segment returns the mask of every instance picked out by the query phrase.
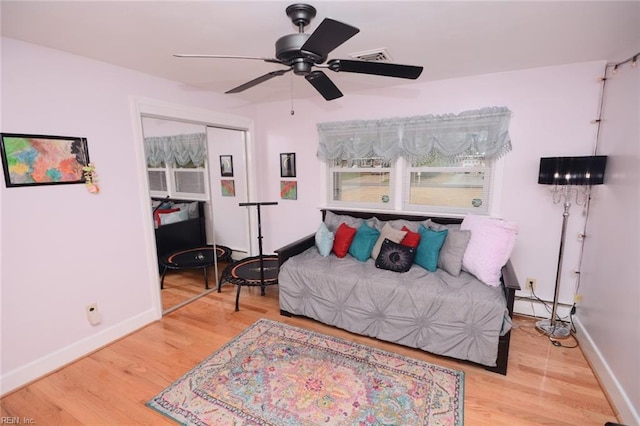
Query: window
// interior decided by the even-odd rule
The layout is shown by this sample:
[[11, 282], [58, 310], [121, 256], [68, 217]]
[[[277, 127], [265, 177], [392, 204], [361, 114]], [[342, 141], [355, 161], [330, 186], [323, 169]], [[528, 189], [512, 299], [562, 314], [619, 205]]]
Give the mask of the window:
[[462, 213], [472, 212], [480, 214], [488, 214], [492, 178], [493, 162], [471, 156], [452, 162], [446, 162], [428, 161], [410, 165], [405, 175], [405, 191], [403, 199], [403, 207], [407, 210], [426, 210], [435, 212]]
[[168, 195], [168, 187], [167, 170], [163, 168], [148, 168], [147, 171], [148, 173], [149, 185], [152, 195], [164, 197], [164, 196]]
[[388, 161], [377, 158], [369, 158], [357, 160], [343, 160], [335, 162], [329, 170], [330, 187], [329, 204], [336, 205], [388, 208], [393, 199], [393, 185], [392, 170]]
[[196, 195], [206, 198], [208, 193], [207, 186], [207, 169], [206, 168], [182, 169], [172, 169], [174, 183], [175, 195], [178, 196]]
[[327, 164], [328, 180], [327, 204], [345, 207], [373, 207], [387, 209], [413, 210], [459, 214], [469, 213], [488, 214], [490, 209], [492, 186], [496, 172], [497, 159], [512, 150], [508, 130], [510, 111], [503, 107], [491, 107], [456, 115], [428, 116], [318, 124], [319, 142], [318, 157]]
[[150, 195], [154, 197], [164, 197], [169, 196], [173, 198], [178, 198], [198, 200], [208, 200], [209, 196], [208, 187], [208, 170], [205, 163], [204, 167], [184, 168], [177, 167], [173, 168], [169, 167], [165, 168], [147, 168], [150, 190]]
[[169, 197], [198, 200], [208, 200], [209, 196], [208, 183], [208, 173], [206, 157], [206, 133], [197, 133], [162, 137], [151, 137], [145, 138], [145, 148], [150, 194], [155, 197]]

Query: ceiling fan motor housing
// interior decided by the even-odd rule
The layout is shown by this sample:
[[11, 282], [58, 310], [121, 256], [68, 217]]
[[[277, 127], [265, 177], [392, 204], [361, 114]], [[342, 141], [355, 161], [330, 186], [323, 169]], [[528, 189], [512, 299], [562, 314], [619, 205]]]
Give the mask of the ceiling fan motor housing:
[[328, 58], [325, 56], [323, 57], [313, 52], [304, 51], [300, 50], [311, 34], [301, 33], [294, 33], [279, 38], [276, 43], [276, 58], [284, 64], [294, 67], [294, 73], [298, 75], [306, 75], [314, 64], [322, 63]]

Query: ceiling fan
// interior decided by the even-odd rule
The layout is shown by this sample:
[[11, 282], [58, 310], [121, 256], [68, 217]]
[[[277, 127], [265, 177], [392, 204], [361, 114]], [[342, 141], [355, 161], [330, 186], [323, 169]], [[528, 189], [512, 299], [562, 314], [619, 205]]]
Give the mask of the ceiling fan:
[[286, 8], [286, 14], [298, 28], [299, 32], [283, 36], [275, 42], [276, 58], [220, 55], [192, 54], [173, 54], [181, 58], [221, 58], [261, 60], [265, 62], [284, 65], [288, 67], [270, 72], [234, 88], [224, 93], [238, 93], [271, 79], [292, 71], [297, 75], [301, 75], [327, 100], [332, 100], [344, 96], [338, 88], [324, 72], [313, 68], [324, 68], [337, 72], [349, 72], [410, 79], [418, 79], [424, 67], [381, 62], [377, 62], [357, 60], [331, 59], [325, 64], [329, 53], [358, 33], [360, 29], [326, 17], [312, 34], [304, 33], [304, 29], [316, 15], [316, 10], [313, 6], [306, 4], [292, 4]]

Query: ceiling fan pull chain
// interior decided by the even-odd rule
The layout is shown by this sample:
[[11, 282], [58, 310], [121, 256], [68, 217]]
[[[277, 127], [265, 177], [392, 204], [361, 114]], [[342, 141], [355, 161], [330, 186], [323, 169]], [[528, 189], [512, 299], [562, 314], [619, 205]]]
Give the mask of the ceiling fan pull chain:
[[296, 114], [295, 113], [293, 105], [293, 74], [291, 74], [290, 80], [291, 88], [290, 92], [291, 96], [291, 109], [290, 113], [292, 116]]

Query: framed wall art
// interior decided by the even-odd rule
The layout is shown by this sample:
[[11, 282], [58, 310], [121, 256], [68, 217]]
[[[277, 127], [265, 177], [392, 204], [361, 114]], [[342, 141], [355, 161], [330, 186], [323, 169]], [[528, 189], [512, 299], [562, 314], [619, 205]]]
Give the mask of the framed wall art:
[[281, 199], [297, 200], [297, 181], [281, 181], [281, 186], [280, 184], [281, 189], [280, 191]]
[[83, 168], [89, 164], [89, 158], [86, 138], [76, 137], [37, 135], [12, 133], [1, 133], [1, 144], [0, 148], [6, 187], [18, 187], [44, 185], [86, 183]]
[[280, 153], [280, 169], [281, 177], [296, 177], [296, 166], [295, 153]]
[[235, 197], [235, 184], [234, 180], [221, 180], [221, 195], [224, 196], [231, 197]]
[[220, 168], [221, 176], [224, 177], [233, 177], [234, 175], [233, 164], [233, 159], [232, 155], [220, 155]]

